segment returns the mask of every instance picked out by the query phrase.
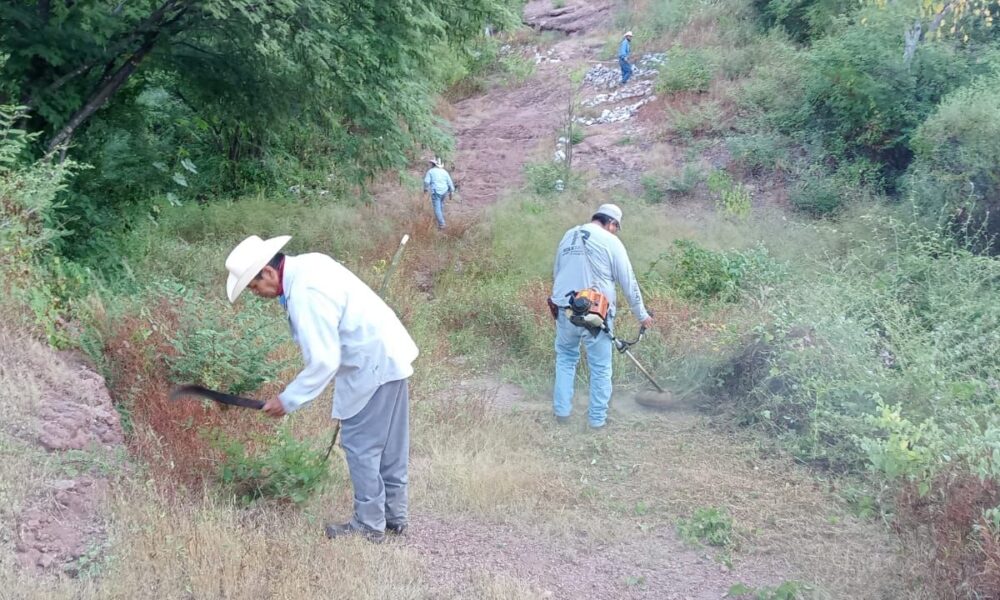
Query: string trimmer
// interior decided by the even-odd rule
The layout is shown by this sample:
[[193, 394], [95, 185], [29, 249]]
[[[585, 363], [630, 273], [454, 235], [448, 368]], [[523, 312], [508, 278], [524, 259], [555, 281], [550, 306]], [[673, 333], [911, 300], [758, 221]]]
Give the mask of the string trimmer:
[[642, 340], [646, 330], [645, 326], [640, 327], [637, 337], [630, 341], [621, 339], [615, 336], [608, 325], [607, 317], [609, 302], [601, 292], [592, 287], [578, 292], [573, 292], [568, 295], [570, 304], [565, 313], [572, 324], [583, 327], [595, 336], [602, 332], [607, 333], [611, 338], [614, 348], [629, 358], [638, 369], [656, 389], [656, 392], [644, 391], [636, 395], [636, 403], [655, 408], [667, 408], [673, 404], [673, 395], [664, 390], [632, 353], [630, 348]]

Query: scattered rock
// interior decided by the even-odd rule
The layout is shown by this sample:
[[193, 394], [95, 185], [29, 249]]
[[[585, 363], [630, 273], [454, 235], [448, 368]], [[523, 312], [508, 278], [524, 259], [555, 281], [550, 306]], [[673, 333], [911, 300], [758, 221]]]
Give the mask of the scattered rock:
[[605, 109], [599, 117], [594, 118], [578, 117], [575, 121], [585, 125], [590, 126], [600, 124], [614, 123], [628, 120], [644, 105], [656, 99], [654, 95], [633, 104], [624, 106], [617, 107], [613, 109]]

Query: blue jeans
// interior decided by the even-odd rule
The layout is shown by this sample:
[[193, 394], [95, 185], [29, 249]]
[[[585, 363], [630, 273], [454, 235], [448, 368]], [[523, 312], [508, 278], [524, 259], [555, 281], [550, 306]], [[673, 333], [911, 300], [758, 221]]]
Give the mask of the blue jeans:
[[[558, 416], [568, 416], [572, 409], [576, 368], [580, 358], [580, 346], [582, 341], [586, 348], [588, 366], [590, 371], [588, 420], [593, 427], [605, 424], [608, 407], [612, 392], [612, 344], [610, 336], [603, 331], [595, 337], [587, 329], [572, 324], [566, 316], [564, 310], [560, 310], [557, 319], [555, 344], [556, 358], [556, 372], [553, 399], [554, 414]], [[609, 326], [613, 325], [609, 318]]]
[[619, 62], [622, 73], [622, 79], [621, 83], [624, 84], [631, 78], [633, 69], [631, 65], [626, 58], [619, 58]]
[[443, 207], [444, 199], [447, 193], [439, 194], [431, 190], [430, 194], [436, 220], [439, 228], [445, 228], [445, 221], [443, 211]]

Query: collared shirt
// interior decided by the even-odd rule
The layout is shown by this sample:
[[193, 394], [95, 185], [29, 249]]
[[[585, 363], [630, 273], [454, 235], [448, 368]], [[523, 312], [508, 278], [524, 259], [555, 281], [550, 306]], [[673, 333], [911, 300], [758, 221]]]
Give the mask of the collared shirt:
[[631, 50], [631, 46], [630, 42], [627, 38], [623, 38], [621, 42], [618, 52], [618, 58], [628, 58], [630, 54]]
[[424, 176], [424, 192], [430, 191], [442, 195], [448, 192], [452, 192], [455, 190], [453, 182], [449, 174], [445, 169], [438, 167], [431, 167]]
[[301, 349], [306, 366], [278, 397], [288, 413], [316, 398], [335, 377], [332, 418], [347, 419], [362, 411], [380, 385], [409, 377], [413, 372], [412, 363], [418, 355], [418, 348], [396, 315], [377, 294], [347, 268], [326, 255], [313, 253], [285, 257], [282, 305], [286, 308], [293, 337]]
[[557, 250], [553, 272], [554, 283], [551, 299], [557, 306], [568, 307], [568, 293], [594, 287], [606, 296], [609, 302], [609, 314], [614, 316], [616, 312], [616, 283], [620, 285], [635, 317], [641, 322], [649, 318], [625, 248], [618, 237], [593, 222], [569, 229], [562, 239]]

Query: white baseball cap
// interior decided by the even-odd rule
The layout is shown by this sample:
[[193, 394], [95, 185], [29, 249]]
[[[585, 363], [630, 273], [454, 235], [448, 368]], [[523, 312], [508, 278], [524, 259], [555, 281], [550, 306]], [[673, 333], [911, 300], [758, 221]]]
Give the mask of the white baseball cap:
[[633, 36], [633, 32], [630, 30], [625, 32], [623, 37], [628, 37]]
[[616, 204], [606, 203], [608, 204], [603, 204], [596, 210], [594, 214], [599, 214], [607, 216], [617, 221], [619, 228], [621, 227], [622, 217], [622, 210]]
[[229, 273], [226, 285], [227, 297], [231, 303], [235, 302], [241, 293], [249, 283], [285, 245], [291, 239], [291, 235], [284, 235], [265, 240], [256, 235], [252, 235], [241, 242], [232, 250], [225, 262], [226, 269]]

